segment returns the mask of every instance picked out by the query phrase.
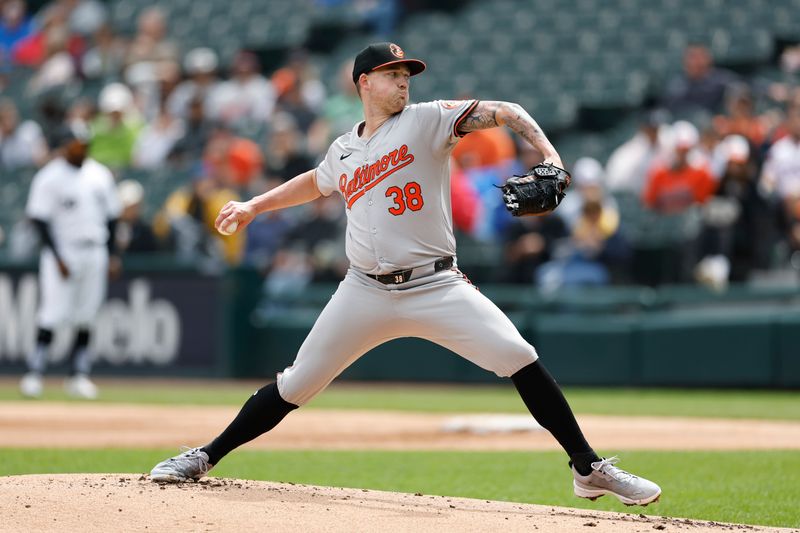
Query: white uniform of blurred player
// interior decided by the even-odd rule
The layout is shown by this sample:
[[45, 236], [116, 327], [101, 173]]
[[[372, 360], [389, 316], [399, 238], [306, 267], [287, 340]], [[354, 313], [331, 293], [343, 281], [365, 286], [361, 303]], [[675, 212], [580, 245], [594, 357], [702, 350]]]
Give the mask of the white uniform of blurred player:
[[65, 131], [60, 143], [62, 153], [47, 164], [34, 176], [26, 208], [26, 214], [39, 230], [43, 246], [39, 264], [40, 302], [37, 318], [37, 340], [35, 348], [27, 357], [28, 372], [20, 383], [21, 393], [27, 397], [40, 397], [43, 389], [42, 378], [54, 332], [58, 327], [69, 326], [77, 330], [70, 355], [71, 374], [64, 384], [67, 394], [88, 399], [96, 399], [97, 389], [88, 377], [91, 367], [91, 357], [89, 352], [90, 328], [105, 297], [108, 271], [118, 271], [118, 258], [109, 259], [111, 236], [120, 211], [113, 175], [107, 167], [87, 157], [89, 142], [88, 133], [73, 129]]

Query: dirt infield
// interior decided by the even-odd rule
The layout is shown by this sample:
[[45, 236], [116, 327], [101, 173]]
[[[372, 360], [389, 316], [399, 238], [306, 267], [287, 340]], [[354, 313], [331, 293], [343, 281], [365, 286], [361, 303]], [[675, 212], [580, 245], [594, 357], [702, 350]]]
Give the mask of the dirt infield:
[[0, 523], [0, 532], [35, 531], [80, 531], [88, 533], [114, 531], [284, 531], [369, 532], [404, 531], [427, 532], [545, 531], [550, 533], [601, 532], [626, 533], [658, 530], [696, 532], [775, 532], [792, 530], [689, 520], [560, 508], [527, 504], [376, 491], [223, 479], [210, 479], [197, 483], [161, 486], [151, 482], [145, 477], [126, 474], [74, 474], [70, 475], [31, 475], [0, 478], [0, 499], [3, 503], [3, 519]]
[[[221, 431], [238, 411], [238, 407], [210, 407], [112, 404], [0, 402], [0, 447], [51, 447], [55, 441], [63, 448], [151, 448], [202, 444]], [[397, 412], [310, 409], [294, 412], [270, 434], [247, 445], [250, 449], [453, 450], [538, 450], [559, 449], [555, 440], [546, 431], [472, 433], [448, 432], [442, 430], [455, 415]], [[578, 417], [584, 431], [597, 449], [610, 451], [625, 449], [674, 450], [794, 449], [800, 449], [800, 422], [789, 421], [648, 417], [588, 416]]]
[[[0, 499], [5, 517], [0, 523], [0, 531], [227, 531], [250, 530], [304, 531], [441, 531], [478, 532], [491, 531], [604, 532], [623, 533], [659, 530], [696, 532], [741, 531], [786, 531], [790, 530], [543, 506], [446, 497], [211, 478], [199, 483], [160, 486], [143, 477], [121, 474], [0, 476]], [[238, 411], [238, 407], [215, 407], [39, 402], [0, 402], [0, 447], [47, 448], [56, 443], [62, 448], [166, 448], [203, 443], [220, 431]], [[554, 439], [544, 430], [472, 433], [445, 431], [456, 415], [397, 412], [307, 409], [295, 412], [269, 434], [245, 446], [251, 449], [511, 450], [559, 449]], [[719, 450], [728, 449], [800, 449], [800, 422], [691, 418], [580, 416], [581, 425], [598, 450], [634, 449]], [[530, 417], [501, 415], [515, 428]]]

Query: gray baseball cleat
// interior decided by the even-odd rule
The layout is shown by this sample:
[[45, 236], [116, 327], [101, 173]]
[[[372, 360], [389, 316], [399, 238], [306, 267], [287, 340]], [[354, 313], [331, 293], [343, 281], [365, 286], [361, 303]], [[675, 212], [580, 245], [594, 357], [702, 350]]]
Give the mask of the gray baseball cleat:
[[150, 481], [175, 483], [179, 482], [196, 481], [206, 475], [213, 466], [209, 462], [209, 456], [199, 448], [190, 448], [186, 447], [182, 453], [159, 463], [152, 470], [150, 474]]
[[656, 484], [646, 479], [634, 475], [613, 465], [620, 460], [616, 457], [612, 457], [590, 464], [593, 470], [588, 476], [582, 476], [572, 467], [574, 479], [574, 492], [576, 496], [593, 500], [606, 494], [613, 495], [626, 505], [640, 505], [645, 506], [658, 500], [662, 489]]

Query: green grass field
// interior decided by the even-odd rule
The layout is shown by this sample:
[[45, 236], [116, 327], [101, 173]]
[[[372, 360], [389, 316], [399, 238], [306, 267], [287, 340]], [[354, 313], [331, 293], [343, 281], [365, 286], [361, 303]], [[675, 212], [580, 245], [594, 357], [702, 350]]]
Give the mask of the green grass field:
[[[233, 453], [213, 471], [218, 476], [447, 495], [639, 513], [641, 508], [628, 508], [608, 496], [593, 503], [573, 497], [564, 454], [553, 452], [427, 452], [241, 451]], [[795, 451], [707, 452], [629, 452], [620, 452], [623, 467], [656, 480], [664, 490], [662, 501], [643, 510], [648, 514], [800, 528], [800, 489], [795, 481], [800, 470], [800, 453]], [[800, 420], [800, 393], [787, 391], [709, 391], [699, 390], [567, 388], [565, 392], [577, 414], [725, 417]], [[512, 387], [484, 386], [355, 385], [335, 384], [305, 408], [384, 409], [429, 412], [485, 412], [518, 413], [526, 411]], [[177, 450], [43, 450], [1, 449], [0, 475], [72, 472], [146, 472], [157, 462]], [[100, 381], [103, 402], [165, 404], [239, 405], [261, 384], [253, 382], [199, 382]], [[0, 381], [0, 401], [19, 400], [15, 380]], [[46, 392], [45, 400], [65, 401], [56, 380]]]
[[[747, 418], [800, 420], [800, 392], [786, 391], [750, 391], [732, 390], [565, 388], [565, 393], [575, 412], [581, 414]], [[526, 409], [512, 386], [473, 386], [401, 385], [393, 384], [364, 386], [335, 383], [304, 408], [372, 409], [429, 412], [475, 412], [526, 413]], [[158, 404], [241, 405], [253, 391], [264, 384], [254, 382], [188, 382], [152, 383], [147, 381], [105, 382], [100, 378], [101, 402]], [[16, 381], [6, 380], [0, 383], [0, 401], [20, 400]], [[69, 401], [60, 388], [60, 381], [46, 389], [44, 400]]]
[[[592, 502], [576, 498], [571, 494], [571, 479], [563, 454], [556, 452], [352, 452], [330, 451], [286, 452], [238, 451], [227, 458], [213, 472], [215, 476], [362, 488], [512, 501], [668, 516], [787, 527], [800, 527], [800, 512], [796, 504], [800, 495], [794, 473], [800, 472], [800, 454], [793, 452], [645, 452], [639, 451], [623, 453], [624, 466], [658, 480], [664, 491], [661, 501], [646, 508], [626, 507], [608, 496]], [[143, 473], [174, 450], [6, 450], [1, 451], [0, 474], [84, 472], [120, 472]]]

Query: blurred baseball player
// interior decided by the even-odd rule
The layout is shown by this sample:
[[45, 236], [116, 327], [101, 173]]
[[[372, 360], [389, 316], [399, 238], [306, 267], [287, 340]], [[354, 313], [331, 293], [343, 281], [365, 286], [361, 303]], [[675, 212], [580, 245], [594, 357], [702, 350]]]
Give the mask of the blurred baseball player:
[[34, 398], [41, 396], [43, 389], [42, 378], [55, 329], [61, 326], [70, 326], [76, 329], [75, 339], [70, 354], [71, 373], [65, 382], [65, 390], [70, 395], [86, 399], [95, 399], [99, 393], [89, 377], [91, 358], [89, 351], [90, 328], [105, 296], [108, 271], [118, 272], [120, 259], [108, 254], [113, 245], [113, 231], [120, 209], [113, 176], [108, 168], [86, 156], [89, 145], [88, 129], [73, 127], [62, 132], [59, 156], [48, 163], [34, 176], [25, 212], [39, 232], [42, 244], [39, 268], [40, 302], [37, 317], [37, 338], [35, 348], [27, 357], [28, 372], [21, 381], [20, 390], [24, 396]]
[[215, 224], [221, 232], [241, 231], [259, 213], [301, 204], [335, 193], [343, 198], [347, 215], [346, 249], [351, 267], [302, 345], [293, 364], [278, 375], [277, 382], [264, 387], [251, 396], [228, 428], [210, 443], [161, 462], [151, 470], [152, 480], [174, 482], [201, 478], [230, 451], [275, 427], [290, 411], [308, 402], [361, 355], [388, 340], [411, 336], [424, 338], [444, 346], [499, 376], [510, 377], [534, 418], [554, 435], [570, 457], [576, 495], [592, 499], [611, 493], [626, 504], [647, 504], [658, 499], [661, 491], [656, 484], [614, 467], [617, 458], [600, 459], [586, 441], [558, 385], [542, 365], [534, 348], [522, 338], [509, 319], [456, 268], [450, 199], [449, 155], [459, 138], [472, 131], [506, 125], [542, 153], [546, 161], [562, 167], [561, 159], [536, 122], [518, 104], [488, 101], [438, 101], [409, 105], [409, 78], [425, 70], [424, 62], [406, 57], [402, 49], [394, 43], [376, 43], [362, 50], [356, 58], [352, 77], [363, 103], [365, 120], [334, 142], [319, 166], [248, 202], [229, 202], [220, 212]]

